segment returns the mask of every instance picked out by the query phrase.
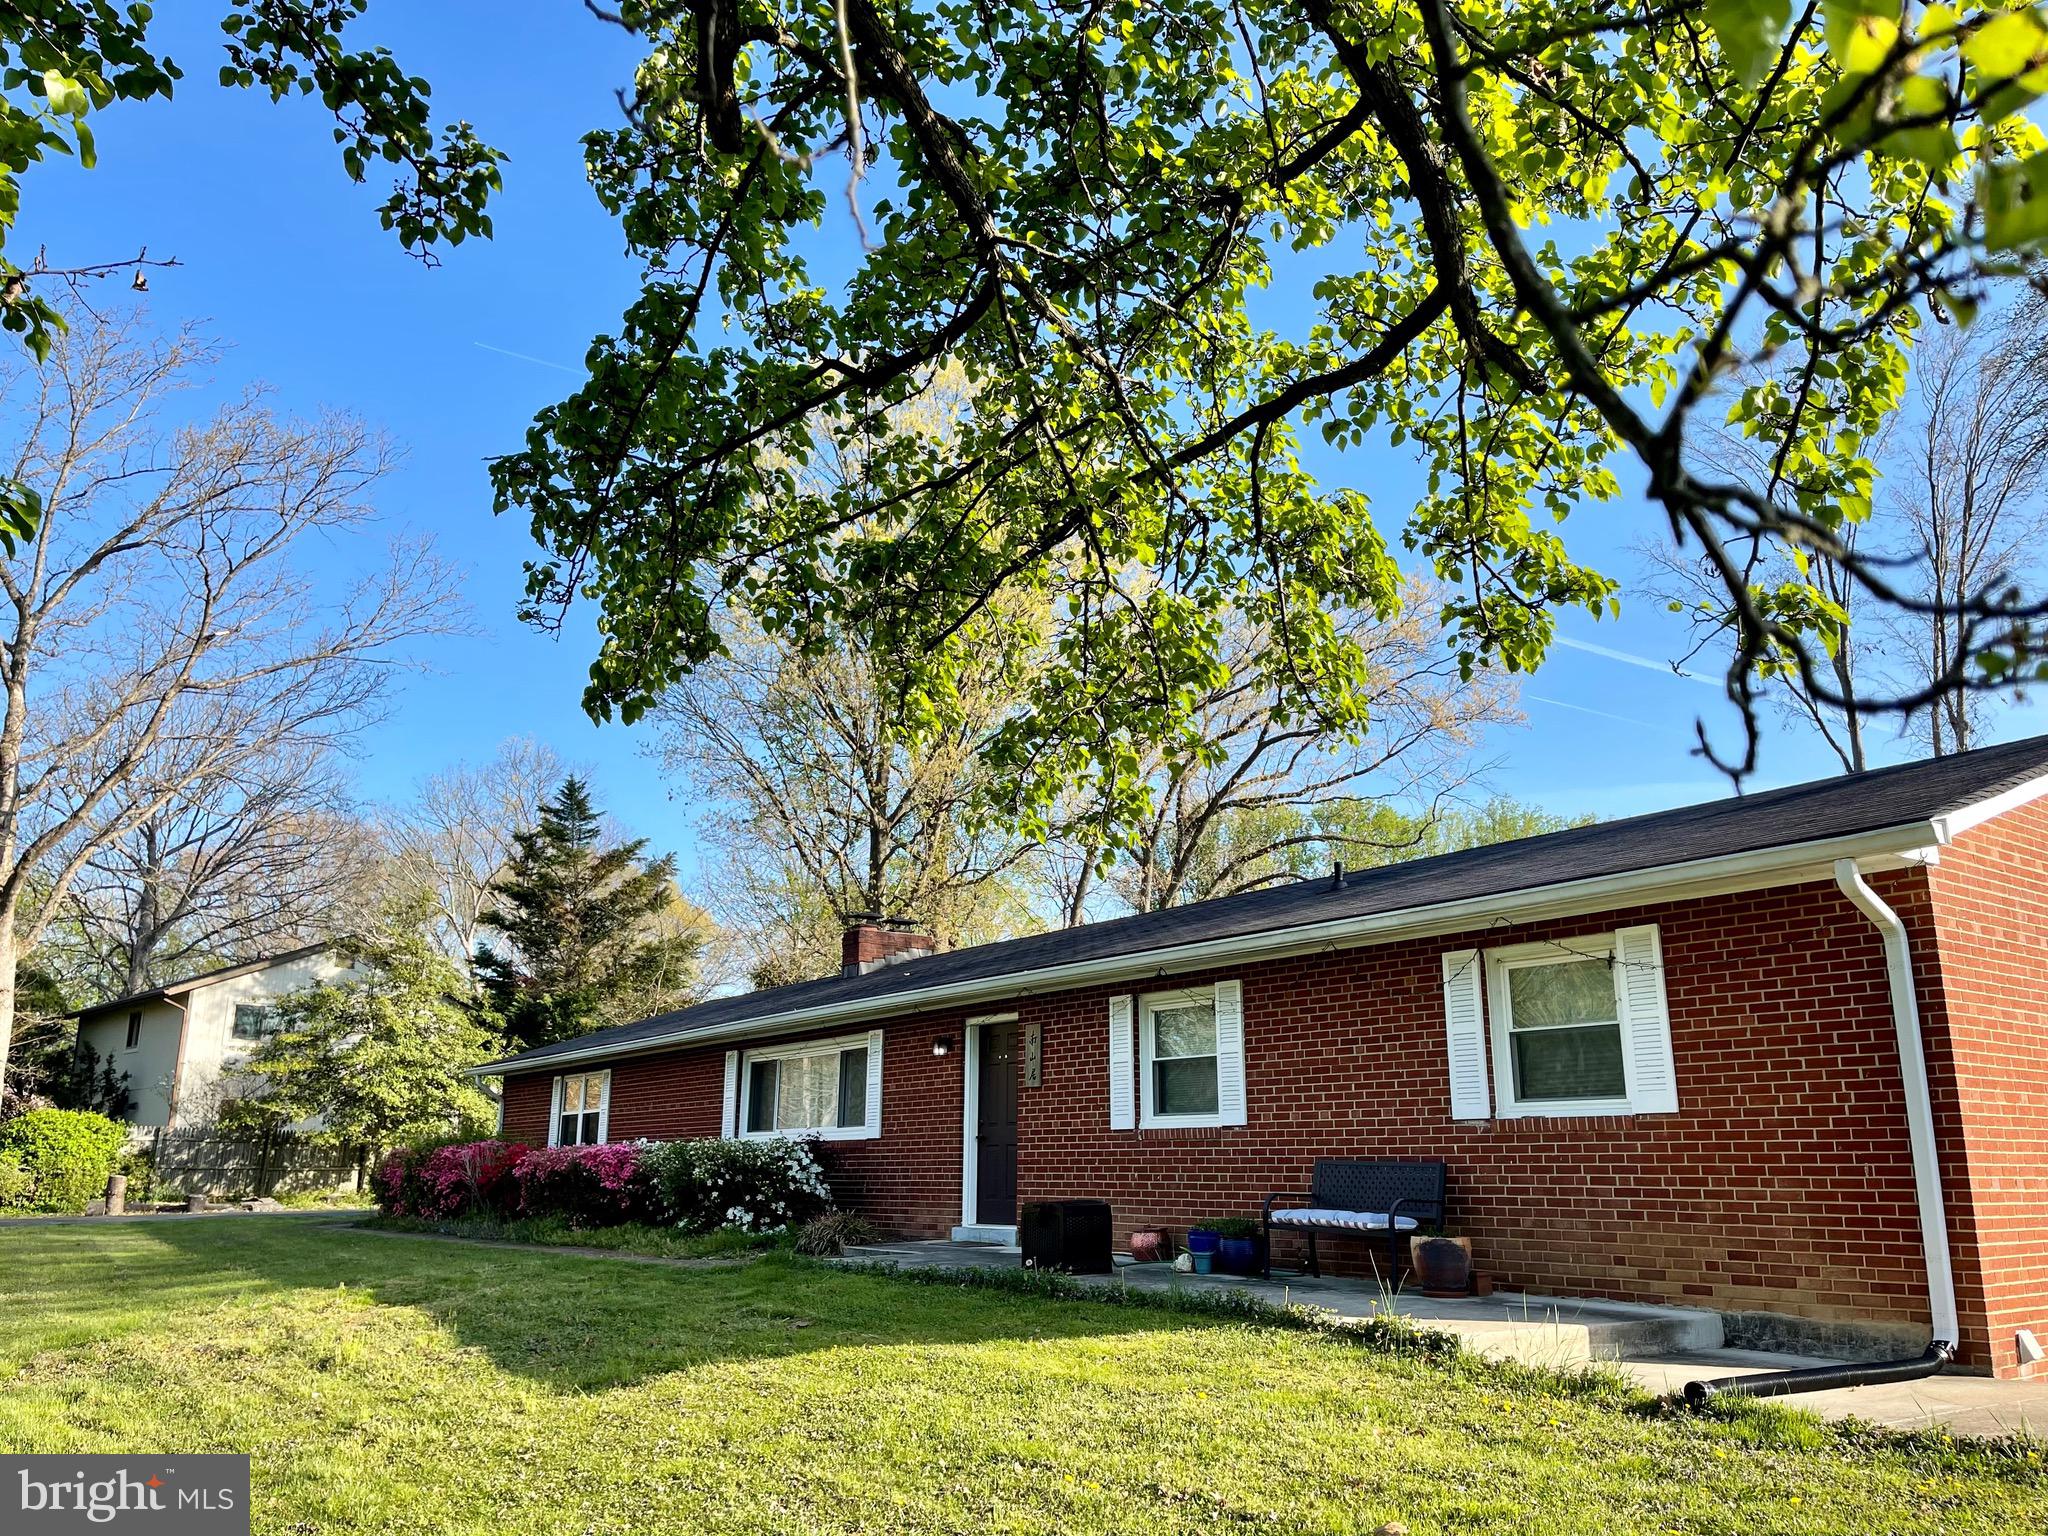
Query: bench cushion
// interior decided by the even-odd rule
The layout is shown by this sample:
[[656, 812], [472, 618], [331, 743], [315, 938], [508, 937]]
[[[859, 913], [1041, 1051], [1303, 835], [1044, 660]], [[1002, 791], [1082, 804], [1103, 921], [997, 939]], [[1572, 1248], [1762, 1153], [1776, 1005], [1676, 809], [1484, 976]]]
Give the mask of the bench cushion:
[[[1271, 1214], [1272, 1222], [1280, 1224], [1365, 1231], [1386, 1231], [1389, 1223], [1385, 1213], [1310, 1207], [1306, 1208], [1276, 1209]], [[1401, 1231], [1411, 1231], [1417, 1228], [1417, 1219], [1404, 1215], [1395, 1218], [1394, 1227]]]

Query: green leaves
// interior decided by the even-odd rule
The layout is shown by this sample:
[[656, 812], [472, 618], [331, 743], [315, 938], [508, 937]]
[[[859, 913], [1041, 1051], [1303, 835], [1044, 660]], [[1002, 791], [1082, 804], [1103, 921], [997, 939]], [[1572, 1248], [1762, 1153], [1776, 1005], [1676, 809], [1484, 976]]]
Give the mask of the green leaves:
[[491, 1104], [462, 1071], [491, 1057], [500, 1043], [457, 1005], [464, 981], [425, 938], [426, 902], [410, 898], [377, 913], [370, 932], [344, 946], [352, 973], [284, 996], [277, 1007], [282, 1028], [254, 1051], [246, 1067], [265, 1082], [265, 1092], [250, 1109], [281, 1123], [320, 1117], [323, 1135], [341, 1143], [376, 1148], [464, 1131], [477, 1135], [491, 1123]]
[[2048, 239], [2048, 152], [2040, 152], [2020, 162], [1997, 163], [1984, 167], [1979, 186], [1979, 198], [1984, 210], [1986, 248], [1996, 253], [2036, 246]]
[[[1970, 295], [2035, 228], [2034, 125], [1990, 99], [2038, 83], [2037, 8], [1922, 10], [1865, 0], [1826, 0], [1817, 24], [1789, 0], [1620, 9], [1562, 0], [1459, 15], [1439, 37], [1422, 6], [1110, 0], [1081, 20], [1050, 7], [916, 0], [848, 9], [858, 51], [893, 61], [886, 83], [865, 72], [875, 229], [864, 244], [843, 223], [847, 132], [834, 7], [739, 9], [761, 39], [739, 62], [703, 56], [693, 17], [641, 11], [635, 117], [588, 140], [591, 185], [646, 270], [641, 293], [590, 353], [589, 378], [492, 467], [497, 508], [520, 511], [537, 539], [526, 612], [552, 626], [570, 601], [591, 602], [602, 638], [585, 703], [595, 716], [630, 716], [715, 649], [721, 606], [738, 602], [800, 650], [858, 632], [903, 667], [906, 699], [943, 700], [960, 679], [957, 638], [996, 601], [1024, 603], [1059, 655], [1003, 740], [1026, 820], [1065, 784], [1097, 782], [1119, 816], [1139, 804], [1130, 765], [1158, 745], [1197, 762], [1221, 633], [1246, 618], [1283, 636], [1273, 715], [1355, 732], [1372, 705], [1356, 653], [1321, 618], [1387, 611], [1403, 563], [1449, 588], [1461, 667], [1539, 667], [1561, 608], [1613, 613], [1621, 587], [1581, 559], [1575, 528], [1639, 470], [1665, 526], [1740, 536], [1755, 516], [1846, 528], [1870, 507], [1869, 443], [1899, 406], [1920, 318]], [[1743, 488], [1675, 473], [1723, 417], [1757, 456], [1765, 513], [1735, 508]], [[897, 424], [953, 368], [972, 382], [971, 404], [943, 435]], [[846, 443], [861, 443], [861, 484], [826, 488], [817, 470]], [[1784, 623], [1826, 642], [1825, 614], [1784, 600]]]
[[1877, 70], [1886, 60], [1899, 39], [1898, 7], [1876, 0], [1823, 0], [1822, 10], [1824, 33], [1829, 53], [1843, 72], [1852, 75], [1867, 75]]
[[11, 559], [20, 545], [32, 539], [38, 530], [43, 512], [41, 495], [33, 486], [21, 481], [0, 481], [0, 546]]
[[1703, 12], [1738, 82], [1751, 89], [1762, 81], [1779, 49], [1782, 35], [1790, 19], [1790, 0], [1705, 0]]
[[2034, 7], [1995, 13], [1962, 38], [1960, 54], [1968, 68], [1967, 81], [1971, 93], [1981, 99], [1982, 118], [1988, 123], [2008, 119], [2048, 89], [2048, 24]]
[[53, 67], [44, 71], [42, 77], [46, 97], [52, 110], [61, 114], [82, 117], [88, 109], [89, 99], [83, 86]]
[[1985, 81], [2015, 80], [2035, 94], [2048, 89], [2048, 30], [2039, 14], [2030, 8], [1994, 14], [1965, 38], [1961, 46], [1962, 56]]
[[1886, 121], [1908, 124], [1893, 129], [1876, 143], [1876, 153], [1909, 158], [1939, 173], [1962, 152], [1951, 120], [1952, 103], [1947, 82], [1936, 76], [1913, 75], [1900, 82], [1896, 102]]

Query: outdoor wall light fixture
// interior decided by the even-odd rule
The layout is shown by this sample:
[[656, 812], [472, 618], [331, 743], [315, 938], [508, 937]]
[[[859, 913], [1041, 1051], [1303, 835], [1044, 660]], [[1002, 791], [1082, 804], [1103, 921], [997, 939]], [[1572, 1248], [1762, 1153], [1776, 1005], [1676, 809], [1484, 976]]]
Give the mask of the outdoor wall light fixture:
[[955, 1043], [953, 1037], [946, 1035], [940, 1035], [933, 1040], [932, 1049], [934, 1057], [944, 1057], [949, 1055], [953, 1052]]

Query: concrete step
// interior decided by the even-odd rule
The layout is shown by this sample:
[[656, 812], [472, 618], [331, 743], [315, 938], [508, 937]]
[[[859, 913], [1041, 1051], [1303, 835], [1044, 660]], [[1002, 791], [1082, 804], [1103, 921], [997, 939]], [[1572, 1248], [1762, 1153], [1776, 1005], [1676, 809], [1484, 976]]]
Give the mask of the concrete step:
[[1432, 1298], [1405, 1293], [1379, 1305], [1423, 1325], [1451, 1330], [1476, 1352], [1538, 1365], [1562, 1366], [1654, 1355], [1672, 1355], [1720, 1349], [1725, 1341], [1720, 1315], [1701, 1309], [1600, 1300], [1499, 1293], [1487, 1298]]
[[[1390, 1296], [1383, 1287], [1363, 1279], [1276, 1276], [1272, 1279], [1178, 1273], [1167, 1263], [1135, 1264], [1121, 1257], [1114, 1275], [1074, 1277], [1085, 1284], [1162, 1291], [1241, 1290], [1274, 1304], [1300, 1304], [1358, 1321], [1389, 1312], [1456, 1333], [1475, 1352], [1542, 1365], [1561, 1366], [1645, 1356], [1666, 1356], [1720, 1349], [1725, 1342], [1720, 1316], [1712, 1311], [1611, 1301], [1498, 1293], [1489, 1297], [1428, 1298], [1412, 1291]], [[1016, 1247], [929, 1240], [878, 1244], [848, 1249], [847, 1258], [915, 1267], [936, 1265], [1014, 1267], [1022, 1261]]]
[[1015, 1247], [1018, 1243], [1018, 1228], [1012, 1225], [978, 1224], [970, 1226], [956, 1226], [951, 1231], [951, 1240], [956, 1243], [991, 1245], [1001, 1247]]

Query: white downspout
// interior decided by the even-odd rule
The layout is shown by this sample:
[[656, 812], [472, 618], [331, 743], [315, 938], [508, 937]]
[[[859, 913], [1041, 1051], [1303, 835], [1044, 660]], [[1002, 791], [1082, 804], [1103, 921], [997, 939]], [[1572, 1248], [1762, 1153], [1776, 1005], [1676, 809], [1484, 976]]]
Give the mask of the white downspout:
[[1833, 871], [1838, 887], [1883, 935], [1892, 1008], [1900, 1057], [1920, 1227], [1928, 1275], [1928, 1289], [1934, 1339], [1954, 1345], [1959, 1342], [1957, 1307], [1919, 1010], [1906, 929], [1902, 921], [1866, 881], [1854, 858], [1836, 860]]

